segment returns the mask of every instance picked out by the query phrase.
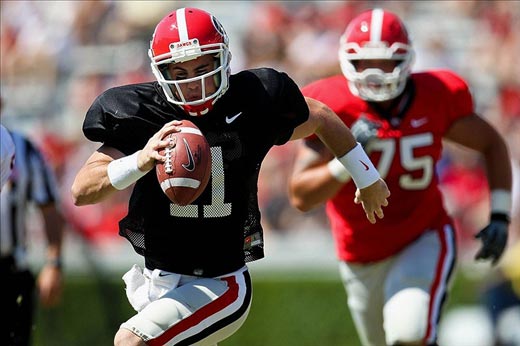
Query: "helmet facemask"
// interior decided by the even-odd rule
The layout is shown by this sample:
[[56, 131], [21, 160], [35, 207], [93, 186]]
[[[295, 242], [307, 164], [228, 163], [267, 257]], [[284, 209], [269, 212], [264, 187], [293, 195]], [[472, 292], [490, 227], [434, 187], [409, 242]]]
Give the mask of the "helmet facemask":
[[[205, 114], [212, 108], [216, 100], [225, 93], [229, 86], [230, 64], [231, 55], [226, 45], [222, 43], [208, 44], [200, 47], [196, 38], [188, 42], [172, 43], [170, 46], [170, 52], [165, 54], [154, 57], [151, 48], [148, 52], [152, 62], [151, 65], [153, 72], [164, 92], [169, 102], [183, 107], [190, 115], [197, 116]], [[187, 79], [177, 80], [173, 80], [168, 73], [168, 64], [180, 63], [200, 57], [205, 55], [213, 55], [214, 59], [214, 69], [202, 75]], [[201, 97], [196, 100], [190, 100], [183, 94], [181, 86], [194, 82], [200, 82]], [[210, 94], [207, 94], [206, 87], [206, 81], [212, 78], [216, 86], [216, 90]]]
[[[395, 43], [389, 47], [359, 47], [357, 43], [346, 43], [340, 48], [339, 55], [340, 63], [342, 71], [348, 81], [349, 87], [353, 94], [367, 101], [381, 102], [393, 99], [399, 96], [405, 88], [407, 79], [411, 72], [411, 67], [414, 57], [414, 52], [410, 46], [399, 43]], [[369, 68], [359, 71], [356, 68], [356, 61], [360, 60], [390, 60], [398, 62], [392, 72], [385, 72], [378, 68]]]

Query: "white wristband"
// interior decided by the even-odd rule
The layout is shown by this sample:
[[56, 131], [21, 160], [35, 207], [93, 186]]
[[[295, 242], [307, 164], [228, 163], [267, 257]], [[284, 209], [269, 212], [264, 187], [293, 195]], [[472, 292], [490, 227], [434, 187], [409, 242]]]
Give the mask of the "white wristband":
[[510, 191], [501, 189], [495, 189], [491, 191], [490, 201], [490, 205], [491, 213], [501, 213], [510, 216], [512, 205], [512, 196]]
[[336, 158], [335, 158], [330, 161], [329, 161], [327, 165], [330, 173], [337, 181], [344, 183], [351, 179], [351, 175], [350, 174], [343, 164]]
[[107, 171], [108, 176], [111, 183], [117, 190], [122, 190], [134, 183], [148, 172], [141, 171], [138, 167], [137, 161], [139, 150], [133, 154], [113, 161], [108, 164]]
[[338, 159], [349, 172], [356, 185], [360, 189], [365, 188], [371, 185], [381, 178], [378, 172], [362, 147], [360, 143], [358, 143], [354, 148]]

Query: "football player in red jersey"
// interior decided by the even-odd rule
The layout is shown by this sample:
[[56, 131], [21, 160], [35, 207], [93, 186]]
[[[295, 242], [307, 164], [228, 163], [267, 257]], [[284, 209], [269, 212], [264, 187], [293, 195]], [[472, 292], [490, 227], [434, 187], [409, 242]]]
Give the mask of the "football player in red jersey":
[[[263, 240], [257, 194], [258, 177], [261, 164], [271, 147], [315, 133], [349, 171], [359, 188], [355, 193], [356, 202], [361, 203], [370, 222], [384, 217], [382, 208], [388, 204], [389, 189], [348, 128], [328, 107], [317, 101], [304, 97], [294, 81], [284, 73], [268, 68], [262, 68], [231, 74], [228, 38], [222, 26], [214, 16], [197, 8], [181, 8], [165, 16], [156, 27], [149, 52], [152, 69], [158, 81], [117, 87], [106, 91], [96, 99], [88, 111], [83, 124], [83, 132], [88, 139], [103, 144], [90, 157], [77, 174], [71, 188], [74, 204], [79, 205], [97, 203], [111, 194], [134, 184], [127, 214], [120, 222], [120, 234], [130, 241], [136, 252], [144, 256], [144, 269], [136, 265], [124, 275], [127, 296], [137, 314], [122, 324], [115, 337], [114, 345], [213, 345], [233, 334], [243, 323], [247, 316], [251, 300], [251, 283], [246, 263], [263, 257]], [[172, 144], [162, 138], [169, 133], [177, 131], [183, 119], [189, 119], [200, 129], [210, 144], [212, 161], [210, 183], [193, 204], [181, 206], [171, 203], [161, 189], [153, 168], [165, 159], [158, 151]]]
[[299, 209], [306, 211], [325, 201], [335, 243], [340, 271], [348, 297], [348, 305], [363, 345], [435, 345], [441, 308], [445, 300], [456, 260], [455, 231], [444, 207], [434, 167], [441, 155], [443, 139], [477, 150], [484, 157], [491, 194], [491, 223], [477, 235], [483, 245], [476, 257], [497, 263], [506, 245], [511, 204], [511, 173], [510, 160], [505, 142], [492, 126], [475, 113], [471, 95], [464, 80], [451, 71], [441, 70], [411, 73], [414, 51], [404, 24], [394, 13], [381, 9], [373, 9], [361, 13], [350, 22], [340, 41], [339, 58], [343, 74], [313, 82], [303, 88], [304, 95], [319, 100], [332, 108], [349, 127], [359, 143], [363, 145], [391, 190], [393, 203], [385, 210], [385, 218], [376, 224], [367, 223], [363, 214], [354, 204], [351, 196], [356, 188], [347, 172], [324, 148], [315, 136], [307, 137], [299, 148], [290, 185], [291, 203]]

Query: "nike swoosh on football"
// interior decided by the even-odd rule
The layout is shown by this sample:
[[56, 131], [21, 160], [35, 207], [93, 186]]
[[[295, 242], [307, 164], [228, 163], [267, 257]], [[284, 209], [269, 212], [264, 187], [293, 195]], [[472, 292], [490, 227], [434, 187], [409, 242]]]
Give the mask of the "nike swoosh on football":
[[195, 167], [195, 165], [192, 153], [188, 143], [186, 139], [184, 137], [183, 139], [187, 153], [188, 159], [188, 163], [183, 163], [182, 166], [184, 168], [188, 171], [193, 171]]
[[243, 112], [240, 112], [235, 115], [231, 117], [226, 116], [225, 119], [226, 123], [229, 124], [230, 124], [238, 118], [242, 113]]

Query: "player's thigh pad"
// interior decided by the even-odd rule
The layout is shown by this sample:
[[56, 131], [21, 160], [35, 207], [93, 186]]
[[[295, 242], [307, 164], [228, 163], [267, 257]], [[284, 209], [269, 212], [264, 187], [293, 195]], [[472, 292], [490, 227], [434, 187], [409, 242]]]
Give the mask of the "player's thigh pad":
[[142, 338], [149, 346], [160, 345], [210, 345], [222, 340], [233, 334], [243, 323], [247, 316], [251, 300], [251, 283], [248, 271], [245, 267], [240, 270], [231, 274], [217, 278], [206, 278], [184, 277], [176, 288], [168, 292], [158, 299], [150, 303], [140, 312], [121, 325], [121, 327], [129, 330]]
[[385, 303], [383, 311], [384, 323], [387, 344], [420, 342], [422, 340], [429, 342], [435, 341], [437, 332], [437, 322], [443, 301], [449, 286], [450, 276], [454, 264], [455, 254], [455, 246], [452, 228], [448, 224], [438, 230], [426, 232], [417, 240], [400, 253], [395, 260], [391, 269], [388, 274], [385, 290]]

